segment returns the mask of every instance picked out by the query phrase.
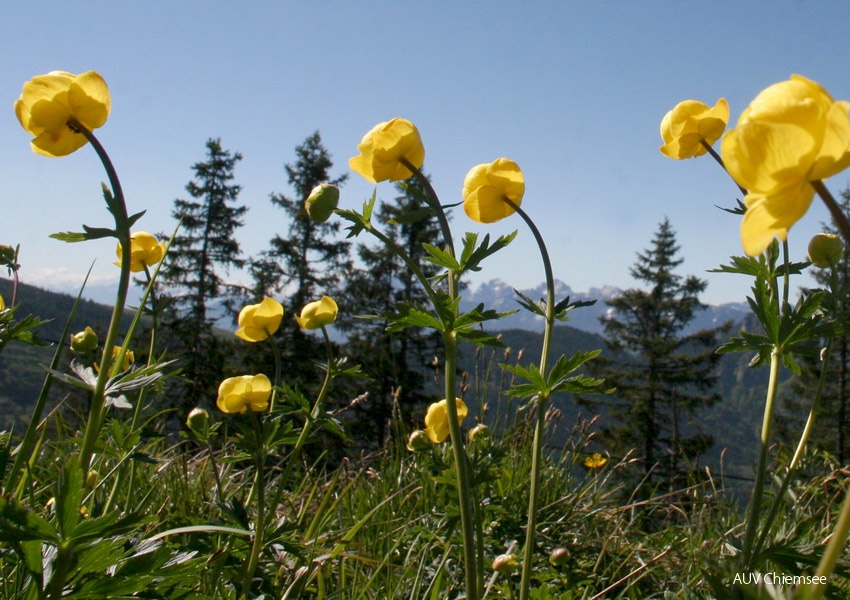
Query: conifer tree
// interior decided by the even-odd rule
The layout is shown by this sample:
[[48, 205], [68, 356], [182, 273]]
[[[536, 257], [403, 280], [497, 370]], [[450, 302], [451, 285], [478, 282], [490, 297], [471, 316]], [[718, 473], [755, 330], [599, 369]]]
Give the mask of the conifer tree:
[[[386, 439], [394, 395], [405, 418], [430, 398], [424, 392], [425, 383], [424, 366], [441, 342], [438, 335], [411, 328], [396, 332], [387, 332], [385, 315], [396, 308], [398, 304], [427, 305], [427, 296], [420, 283], [398, 256], [382, 245], [372, 246], [364, 245], [359, 247], [359, 257], [363, 267], [351, 277], [347, 295], [356, 315], [373, 315], [376, 319], [351, 319], [346, 350], [371, 378], [364, 390], [369, 392], [369, 400], [360, 409], [357, 421], [351, 427], [361, 439], [374, 439], [380, 443]], [[419, 265], [427, 278], [436, 275], [440, 268], [425, 260], [423, 244], [440, 245], [440, 230], [435, 217], [421, 200], [424, 190], [417, 179], [395, 185], [398, 193], [393, 202], [381, 203], [374, 217], [388, 237]]]
[[[320, 134], [317, 130], [295, 148], [296, 162], [283, 165], [293, 194], [273, 193], [270, 202], [283, 209], [289, 224], [286, 236], [276, 235], [270, 242], [270, 248], [250, 264], [253, 302], [258, 302], [265, 296], [274, 297], [283, 303], [290, 315], [298, 312], [308, 303], [326, 295], [333, 297], [339, 305], [341, 313], [347, 313], [347, 305], [340, 296], [342, 288], [341, 280], [350, 270], [350, 244], [339, 236], [340, 222], [336, 218], [320, 223], [312, 220], [306, 212], [305, 201], [315, 186], [321, 183], [341, 185], [347, 177], [346, 173], [333, 179], [329, 172], [333, 166], [332, 157], [322, 143]], [[322, 343], [301, 331], [293, 318], [285, 318], [274, 339], [281, 348], [284, 366], [290, 382], [302, 384], [316, 378], [311, 360], [324, 357], [325, 353]], [[255, 348], [246, 360], [253, 365], [265, 365], [271, 361], [271, 356], [262, 348]]]
[[651, 248], [637, 255], [637, 259], [630, 271], [631, 276], [648, 287], [628, 289], [609, 301], [610, 314], [601, 318], [606, 345], [616, 358], [597, 361], [599, 373], [618, 391], [612, 396], [581, 398], [584, 404], [603, 403], [608, 406], [613, 422], [606, 428], [613, 451], [622, 454], [634, 449], [642, 465], [642, 475], [649, 483], [664, 482], [672, 487], [677, 481], [686, 462], [697, 457], [711, 445], [710, 438], [686, 425], [698, 410], [720, 400], [715, 388], [718, 357], [716, 353], [718, 328], [685, 335], [684, 330], [704, 306], [698, 298], [708, 284], [694, 276], [683, 277], [674, 271], [684, 260], [677, 257], [680, 248], [669, 220], [665, 218], [656, 231]]
[[193, 406], [206, 397], [210, 397], [221, 374], [224, 361], [222, 342], [212, 334], [216, 315], [210, 314], [211, 302], [216, 301], [226, 304], [232, 292], [223, 278], [222, 270], [243, 268], [244, 260], [240, 258], [240, 247], [234, 235], [237, 229], [242, 226], [247, 207], [235, 205], [242, 187], [233, 183], [235, 166], [242, 158], [241, 154], [224, 150], [219, 139], [209, 139], [206, 144], [206, 159], [194, 165], [195, 179], [185, 186], [191, 199], [175, 199], [172, 215], [182, 221], [161, 272], [161, 281], [169, 294], [170, 308], [166, 328], [176, 337], [185, 386], [181, 396], [186, 406]]

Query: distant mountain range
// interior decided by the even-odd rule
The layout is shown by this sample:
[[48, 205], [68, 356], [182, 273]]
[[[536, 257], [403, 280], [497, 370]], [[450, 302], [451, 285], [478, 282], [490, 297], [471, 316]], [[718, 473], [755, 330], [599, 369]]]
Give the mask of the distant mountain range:
[[[516, 294], [510, 285], [498, 279], [494, 279], [479, 285], [476, 289], [465, 289], [461, 305], [462, 310], [468, 310], [482, 302], [486, 308], [506, 312], [519, 309], [519, 312], [500, 320], [497, 326], [491, 326], [492, 330], [519, 329], [533, 331], [543, 331], [543, 318], [533, 314], [522, 308], [518, 303]], [[622, 290], [612, 286], [593, 288], [586, 292], [576, 292], [566, 283], [556, 280], [555, 285], [556, 302], [568, 297], [573, 301], [597, 301], [593, 306], [578, 308], [570, 312], [567, 325], [587, 332], [602, 333], [602, 328], [599, 318], [606, 315], [610, 309], [606, 302], [620, 294]], [[749, 306], [745, 303], [728, 303], [709, 307], [699, 313], [686, 329], [686, 333], [720, 326], [728, 321], [739, 323], [749, 314]], [[523, 294], [534, 300], [542, 299], [546, 293], [546, 284], [541, 284], [535, 288], [518, 290]]]

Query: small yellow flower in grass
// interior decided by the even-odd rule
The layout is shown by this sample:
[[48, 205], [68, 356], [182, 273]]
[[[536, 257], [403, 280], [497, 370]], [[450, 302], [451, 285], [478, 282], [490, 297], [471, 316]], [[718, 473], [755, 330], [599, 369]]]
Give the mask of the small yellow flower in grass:
[[513, 214], [516, 210], [504, 201], [509, 199], [515, 206], [520, 206], [525, 190], [524, 177], [517, 163], [505, 158], [499, 158], [493, 162], [475, 166], [466, 175], [462, 192], [464, 210], [471, 220], [480, 223], [493, 223]]
[[0, 312], [5, 311], [6, 309], [6, 304], [1, 294], [0, 296]]
[[400, 162], [404, 158], [415, 168], [420, 168], [424, 161], [425, 151], [419, 132], [413, 123], [403, 118], [395, 118], [390, 121], [379, 123], [363, 137], [358, 147], [359, 155], [351, 158], [349, 162], [350, 168], [372, 183], [387, 181], [398, 181], [410, 178], [414, 174]]
[[238, 337], [249, 342], [258, 342], [266, 339], [277, 331], [280, 325], [284, 311], [282, 305], [274, 299], [266, 297], [258, 304], [246, 305], [240, 312], [238, 316], [239, 329], [234, 333]]
[[[135, 358], [132, 350], [127, 350], [124, 356], [121, 366], [121, 371], [125, 371], [128, 370], [134, 361]], [[112, 353], [113, 360], [117, 360], [121, 350], [121, 346], [114, 346]]]
[[808, 246], [808, 255], [809, 259], [816, 267], [823, 268], [828, 268], [838, 264], [843, 255], [843, 244], [840, 238], [836, 234], [820, 233], [812, 237]]
[[602, 467], [608, 462], [608, 458], [604, 457], [599, 453], [595, 453], [585, 458], [583, 463], [585, 467], [592, 469], [597, 469]]
[[15, 113], [23, 128], [34, 137], [31, 143], [32, 151], [46, 156], [58, 157], [70, 154], [86, 144], [88, 139], [68, 126], [71, 121], [75, 121], [90, 131], [104, 125], [110, 112], [111, 102], [107, 84], [98, 73], [91, 71], [77, 75], [62, 71], [55, 71], [35, 77], [24, 84], [22, 92], [15, 104]]
[[83, 354], [95, 350], [98, 345], [98, 338], [95, 332], [91, 327], [87, 326], [84, 330], [70, 336], [70, 344], [72, 352]]
[[263, 374], [249, 375], [229, 378], [222, 381], [219, 387], [217, 405], [222, 412], [229, 414], [243, 413], [249, 409], [254, 412], [261, 412], [267, 409], [272, 390], [269, 378]]
[[311, 330], [318, 329], [331, 324], [335, 321], [338, 313], [338, 307], [335, 301], [331, 298], [327, 296], [323, 296], [320, 300], [309, 303], [303, 308], [300, 315], [295, 317], [299, 326], [307, 330]]
[[[447, 401], [445, 399], [429, 405], [425, 418], [425, 433], [431, 441], [436, 444], [442, 443], [448, 438], [450, 433], [449, 428]], [[458, 420], [461, 421], [468, 415], [468, 409], [464, 402], [458, 397], [456, 401]]]
[[99, 473], [95, 470], [89, 470], [87, 474], [85, 479], [84, 486], [89, 491], [93, 490], [97, 485], [99, 481]]
[[663, 154], [671, 158], [679, 160], [704, 155], [707, 151], [703, 142], [711, 146], [721, 137], [729, 119], [729, 107], [727, 101], [721, 97], [713, 107], [697, 100], [686, 100], [678, 104], [663, 117], [660, 128], [661, 136], [665, 144], [659, 148]]
[[[165, 252], [165, 242], [157, 240], [155, 236], [145, 231], [138, 231], [132, 233], [130, 237], [131, 241], [131, 263], [130, 268], [131, 272], [141, 272], [147, 267], [155, 265], [163, 259]], [[115, 264], [121, 267], [122, 245], [118, 243], [116, 249], [116, 253], [119, 259]]]
[[821, 85], [798, 75], [792, 75], [789, 80], [772, 85], [761, 92], [742, 113], [735, 128], [724, 135], [721, 147], [722, 156], [727, 169], [738, 184], [747, 190], [745, 201], [747, 208], [740, 228], [744, 251], [752, 257], [764, 252], [775, 236], [786, 241], [789, 229], [807, 212], [815, 193], [811, 182], [822, 180], [838, 173], [850, 165], [850, 103], [833, 99]]

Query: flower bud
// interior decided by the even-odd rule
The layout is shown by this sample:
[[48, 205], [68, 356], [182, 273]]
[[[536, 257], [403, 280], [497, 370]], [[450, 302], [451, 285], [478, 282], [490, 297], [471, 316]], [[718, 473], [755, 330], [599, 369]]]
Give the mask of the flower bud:
[[0, 312], [5, 311], [6, 309], [6, 304], [1, 294], [0, 296]]
[[841, 240], [837, 235], [825, 233], [820, 233], [813, 236], [808, 246], [808, 255], [809, 259], [816, 267], [825, 268], [838, 264], [842, 257], [843, 253], [843, 245]]
[[416, 452], [428, 450], [432, 445], [425, 432], [421, 430], [416, 430], [411, 433], [408, 439], [407, 449], [412, 452]]
[[571, 556], [570, 552], [566, 548], [560, 547], [552, 550], [549, 557], [549, 563], [554, 566], [561, 566], [565, 564], [570, 560]]
[[489, 437], [490, 433], [489, 427], [483, 424], [479, 423], [474, 427], [470, 429], [468, 433], [468, 437], [470, 442], [482, 441], [486, 441]]
[[99, 480], [99, 473], [95, 470], [90, 470], [87, 474], [85, 479], [84, 486], [89, 491], [93, 490], [96, 486]]
[[521, 566], [515, 554], [503, 554], [496, 557], [493, 562], [492, 566], [493, 570], [502, 574], [507, 575], [515, 571]]
[[3, 244], [0, 244], [0, 264], [7, 266], [15, 266], [15, 262], [16, 250], [11, 246]]
[[71, 349], [74, 353], [83, 354], [95, 350], [98, 345], [98, 339], [96, 334], [91, 327], [87, 327], [82, 331], [71, 335], [70, 339]]
[[208, 431], [209, 425], [209, 413], [204, 409], [196, 407], [191, 410], [187, 416], [186, 425], [188, 429], [200, 437], [204, 437]]
[[332, 213], [337, 207], [340, 195], [339, 188], [333, 184], [323, 183], [314, 187], [305, 202], [305, 209], [311, 219], [315, 222], [322, 223], [328, 220]]

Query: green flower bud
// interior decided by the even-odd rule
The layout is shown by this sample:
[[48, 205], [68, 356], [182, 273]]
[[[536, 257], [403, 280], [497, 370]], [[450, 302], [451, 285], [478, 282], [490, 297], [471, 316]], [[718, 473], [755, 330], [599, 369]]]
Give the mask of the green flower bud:
[[315, 222], [322, 223], [328, 220], [338, 204], [340, 192], [338, 187], [334, 185], [326, 183], [322, 183], [313, 188], [305, 203], [305, 209], [311, 219]]
[[825, 233], [820, 233], [813, 236], [808, 246], [808, 253], [809, 259], [816, 267], [825, 268], [838, 264], [843, 254], [843, 245], [841, 240], [837, 235]]
[[209, 413], [204, 409], [195, 407], [191, 410], [187, 416], [186, 425], [188, 429], [200, 437], [206, 437], [209, 430]]
[[91, 327], [86, 327], [84, 331], [71, 335], [71, 342], [70, 342], [72, 351], [79, 354], [83, 354], [95, 350], [98, 345], [98, 339], [96, 334]]
[[90, 470], [87, 474], [85, 479], [84, 486], [89, 491], [93, 490], [96, 486], [99, 480], [99, 473], [95, 470]]
[[483, 424], [479, 424], [469, 430], [468, 437], [470, 442], [483, 441], [488, 440], [490, 433], [489, 427]]
[[431, 442], [423, 430], [417, 430], [412, 432], [408, 440], [407, 449], [413, 452], [425, 451], [431, 448]]
[[550, 554], [549, 559], [549, 563], [554, 566], [561, 566], [565, 564], [570, 560], [571, 556], [570, 552], [565, 548], [560, 547], [554, 549]]
[[494, 559], [492, 567], [494, 571], [498, 572], [504, 575], [510, 574], [516, 571], [521, 566], [515, 554], [510, 554], [503, 554], [498, 556]]

